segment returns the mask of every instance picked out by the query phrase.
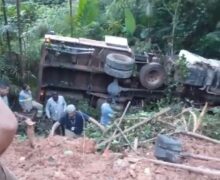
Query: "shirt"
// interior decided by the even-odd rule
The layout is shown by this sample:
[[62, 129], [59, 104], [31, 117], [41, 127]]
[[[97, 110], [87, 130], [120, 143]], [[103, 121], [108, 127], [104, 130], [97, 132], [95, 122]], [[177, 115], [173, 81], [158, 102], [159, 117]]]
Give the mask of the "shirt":
[[69, 130], [73, 132], [78, 135], [81, 135], [83, 131], [84, 123], [84, 122], [88, 121], [90, 117], [86, 114], [79, 111], [76, 111], [76, 112], [75, 116], [71, 117], [68, 116], [68, 114], [66, 114], [59, 120], [60, 124], [64, 126], [64, 128]]
[[51, 120], [58, 121], [60, 119], [64, 112], [66, 108], [66, 102], [63, 96], [59, 95], [57, 101], [54, 101], [54, 99], [52, 97], [48, 99], [47, 104], [46, 102], [45, 112], [46, 110], [46, 115], [47, 117], [53, 119]]
[[106, 102], [102, 104], [101, 109], [101, 124], [103, 125], [107, 125], [109, 124], [114, 112], [111, 107], [109, 103]]
[[32, 94], [30, 90], [26, 91], [28, 90], [21, 90], [19, 94], [19, 103], [24, 111], [28, 111], [29, 112], [32, 108], [33, 107], [32, 103], [33, 97], [32, 99]]

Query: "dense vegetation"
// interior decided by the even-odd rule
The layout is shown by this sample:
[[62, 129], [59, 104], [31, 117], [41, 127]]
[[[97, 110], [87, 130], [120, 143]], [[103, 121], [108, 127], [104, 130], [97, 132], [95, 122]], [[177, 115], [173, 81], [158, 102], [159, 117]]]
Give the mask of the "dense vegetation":
[[[37, 69], [35, 68], [39, 61], [42, 41], [45, 33], [52, 31], [59, 35], [78, 37], [86, 37], [96, 39], [103, 39], [106, 34], [111, 35], [127, 37], [131, 46], [136, 53], [141, 53], [154, 51], [168, 55], [173, 55], [183, 48], [207, 57], [220, 59], [220, 12], [219, 14], [220, 5], [219, 0], [122, 0], [60, 0], [0, 0], [0, 79], [4, 79], [16, 87], [24, 80], [30, 83], [36, 82]], [[215, 137], [220, 135], [209, 131], [208, 133]], [[214, 124], [217, 124], [217, 118], [213, 117]]]
[[[41, 40], [46, 32], [53, 31], [58, 34], [77, 37], [82, 36], [97, 39], [103, 39], [105, 34], [127, 37], [131, 46], [132, 46], [136, 53], [141, 53], [149, 51], [157, 51], [170, 55], [177, 53], [182, 47], [205, 56], [220, 59], [220, 52], [219, 48], [220, 42], [220, 14], [218, 10], [220, 7], [220, 3], [216, 0], [205, 1], [205, 0], [146, 0], [115, 0], [111, 1], [105, 0], [79, 0], [79, 2], [74, 1], [48, 0], [37, 0], [21, 1], [16, 5], [16, 0], [1, 0], [0, 4], [1, 8], [0, 15], [0, 52], [2, 77], [12, 81], [15, 74], [22, 79], [33, 77], [36, 71], [29, 70], [39, 61]], [[16, 62], [21, 69], [15, 67], [15, 62], [12, 60], [5, 62], [6, 56], [9, 51], [19, 55], [20, 63]], [[16, 82], [21, 81], [17, 77]], [[17, 10], [21, 11], [19, 16]]]

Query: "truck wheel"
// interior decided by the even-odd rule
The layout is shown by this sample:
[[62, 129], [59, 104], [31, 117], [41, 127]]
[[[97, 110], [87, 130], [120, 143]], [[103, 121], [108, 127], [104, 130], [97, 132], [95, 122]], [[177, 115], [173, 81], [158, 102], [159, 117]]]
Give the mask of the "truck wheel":
[[105, 73], [113, 77], [118, 78], [124, 79], [129, 78], [132, 76], [133, 71], [131, 70], [128, 71], [115, 69], [111, 67], [106, 64], [105, 63], [104, 68]]
[[166, 75], [165, 71], [163, 67], [163, 66], [158, 63], [151, 63], [146, 65], [145, 65], [141, 68], [139, 78], [142, 85], [143, 86], [148, 89], [156, 89], [162, 86], [165, 81]]
[[110, 53], [112, 54], [108, 54], [106, 58], [106, 64], [110, 67], [114, 69], [120, 70], [127, 71], [133, 70], [134, 64], [135, 63], [134, 59], [128, 56], [122, 54]]

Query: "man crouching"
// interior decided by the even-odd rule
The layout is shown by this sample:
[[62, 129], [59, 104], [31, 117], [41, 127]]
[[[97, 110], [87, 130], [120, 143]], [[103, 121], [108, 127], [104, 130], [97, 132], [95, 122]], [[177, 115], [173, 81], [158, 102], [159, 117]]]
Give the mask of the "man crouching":
[[67, 106], [66, 111], [66, 112], [63, 117], [52, 126], [51, 133], [50, 135], [53, 136], [55, 132], [55, 131], [60, 125], [64, 126], [65, 130], [65, 136], [76, 138], [81, 136], [86, 122], [89, 121], [95, 124], [96, 125], [103, 131], [106, 129], [93, 118], [82, 112], [76, 110], [75, 106], [72, 104], [71, 104]]

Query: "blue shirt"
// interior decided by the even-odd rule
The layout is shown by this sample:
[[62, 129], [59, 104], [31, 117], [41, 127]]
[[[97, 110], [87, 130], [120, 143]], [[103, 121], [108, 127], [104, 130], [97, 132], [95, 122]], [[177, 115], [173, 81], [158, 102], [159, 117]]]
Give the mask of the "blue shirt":
[[76, 116], [70, 117], [69, 118], [68, 114], [66, 114], [59, 120], [60, 124], [64, 126], [64, 128], [73, 132], [78, 135], [82, 134], [84, 125], [84, 121], [88, 121], [89, 117], [88, 115], [79, 111], [77, 111], [75, 115]]
[[101, 124], [105, 126], [109, 124], [113, 115], [114, 112], [111, 107], [109, 103], [106, 102], [102, 104], [101, 109]]
[[19, 103], [24, 111], [30, 111], [32, 108], [33, 107], [32, 103], [33, 97], [32, 99], [32, 94], [30, 90], [21, 90], [19, 94]]

